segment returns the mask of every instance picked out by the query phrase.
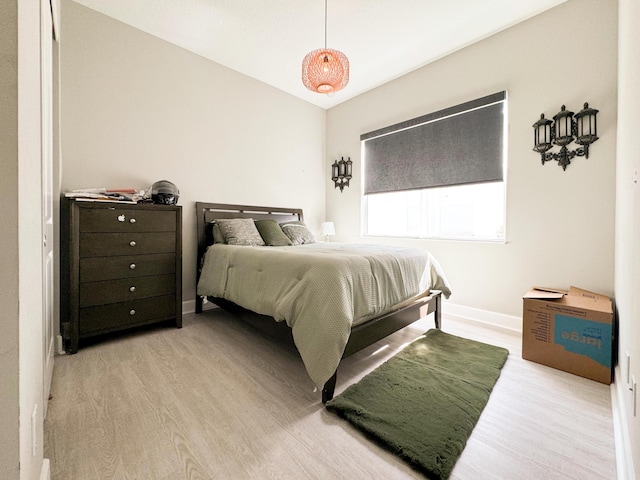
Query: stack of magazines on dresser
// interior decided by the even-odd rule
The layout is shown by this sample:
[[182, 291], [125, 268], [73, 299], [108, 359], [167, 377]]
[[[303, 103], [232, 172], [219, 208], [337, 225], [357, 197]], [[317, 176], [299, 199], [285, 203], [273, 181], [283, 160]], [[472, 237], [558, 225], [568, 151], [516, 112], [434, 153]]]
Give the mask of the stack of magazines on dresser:
[[105, 202], [127, 203], [134, 204], [144, 201], [145, 191], [132, 188], [118, 188], [114, 189], [104, 188], [90, 188], [88, 189], [73, 190], [65, 193], [65, 197], [72, 198], [78, 201]]

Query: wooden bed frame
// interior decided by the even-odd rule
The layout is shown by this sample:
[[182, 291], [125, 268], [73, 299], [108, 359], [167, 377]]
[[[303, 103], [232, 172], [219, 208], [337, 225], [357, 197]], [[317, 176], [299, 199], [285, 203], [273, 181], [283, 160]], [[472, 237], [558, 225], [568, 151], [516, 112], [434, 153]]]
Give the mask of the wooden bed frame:
[[[440, 328], [441, 320], [441, 291], [433, 290], [430, 295], [418, 299], [409, 305], [375, 318], [353, 327], [342, 358], [347, 357], [363, 349], [429, 314], [434, 313], [435, 328]], [[196, 202], [197, 218], [197, 273], [196, 284], [199, 279], [202, 259], [207, 248], [213, 242], [210, 224], [214, 219], [234, 218], [273, 219], [280, 223], [287, 221], [303, 221], [303, 213], [301, 209], [274, 208], [257, 206], [233, 205]], [[210, 301], [233, 314], [262, 332], [280, 341], [293, 345], [292, 330], [283, 322], [277, 322], [271, 317], [252, 312], [224, 299], [208, 297]], [[337, 369], [331, 378], [326, 382], [322, 391], [322, 402], [324, 403], [333, 398], [337, 375]], [[203, 297], [196, 295], [196, 313], [203, 313]]]

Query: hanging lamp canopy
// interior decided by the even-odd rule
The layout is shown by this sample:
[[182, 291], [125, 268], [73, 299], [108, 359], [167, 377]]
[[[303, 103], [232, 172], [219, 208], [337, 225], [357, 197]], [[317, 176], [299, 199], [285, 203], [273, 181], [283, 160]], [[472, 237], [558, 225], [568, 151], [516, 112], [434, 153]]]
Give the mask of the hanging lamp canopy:
[[338, 91], [345, 87], [349, 81], [349, 62], [345, 54], [337, 50], [327, 48], [327, 0], [325, 0], [325, 48], [313, 50], [304, 57], [302, 64], [302, 83], [310, 90], [318, 93], [329, 94]]

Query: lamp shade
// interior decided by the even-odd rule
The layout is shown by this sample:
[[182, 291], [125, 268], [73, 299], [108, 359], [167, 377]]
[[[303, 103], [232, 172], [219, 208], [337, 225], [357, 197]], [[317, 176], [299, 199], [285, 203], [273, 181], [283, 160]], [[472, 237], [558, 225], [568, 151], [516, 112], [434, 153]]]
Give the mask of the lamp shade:
[[550, 119], [545, 119], [544, 114], [541, 113], [540, 120], [533, 124], [534, 132], [534, 146], [533, 150], [540, 153], [543, 153], [552, 148], [552, 138], [551, 131], [553, 123]]
[[596, 117], [598, 110], [589, 107], [588, 103], [584, 103], [584, 108], [574, 116], [577, 126], [577, 134], [576, 143], [583, 145], [588, 145], [598, 140]]
[[341, 52], [337, 50], [324, 48], [315, 50], [306, 55], [302, 63], [302, 83], [310, 90], [319, 93], [329, 94], [338, 91], [345, 87], [349, 81], [349, 62], [346, 56]]
[[566, 105], [562, 105], [561, 110], [553, 117], [555, 129], [555, 136], [554, 143], [560, 146], [566, 146], [574, 140], [573, 119], [574, 113], [566, 109]]
[[321, 225], [321, 234], [325, 236], [331, 236], [335, 235], [335, 227], [333, 222], [323, 222]]

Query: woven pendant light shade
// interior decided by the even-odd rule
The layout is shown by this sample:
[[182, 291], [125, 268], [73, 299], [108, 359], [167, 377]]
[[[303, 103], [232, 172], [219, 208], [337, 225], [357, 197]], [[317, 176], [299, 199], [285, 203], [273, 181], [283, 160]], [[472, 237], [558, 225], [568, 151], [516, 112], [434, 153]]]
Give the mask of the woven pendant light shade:
[[302, 83], [310, 90], [319, 93], [327, 94], [338, 91], [345, 87], [349, 81], [349, 62], [346, 56], [341, 52], [337, 50], [324, 48], [315, 50], [306, 55], [302, 63]]

